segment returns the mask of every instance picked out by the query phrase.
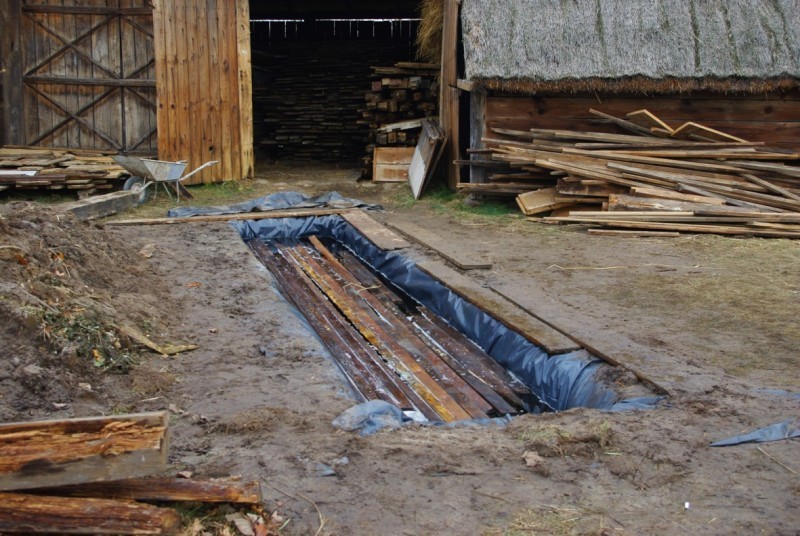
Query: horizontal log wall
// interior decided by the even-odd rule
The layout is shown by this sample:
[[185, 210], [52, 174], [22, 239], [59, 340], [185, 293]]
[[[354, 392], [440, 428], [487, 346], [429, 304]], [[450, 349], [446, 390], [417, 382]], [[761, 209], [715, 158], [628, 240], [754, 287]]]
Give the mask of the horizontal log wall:
[[208, 161], [219, 160], [221, 165], [208, 168], [187, 180], [188, 184], [208, 183], [247, 178], [253, 175], [252, 93], [249, 33], [249, 6], [247, 0], [155, 0], [154, 23], [156, 50], [158, 105], [159, 158], [170, 161], [187, 160], [189, 171]]
[[590, 108], [621, 117], [630, 112], [641, 109], [647, 109], [675, 128], [688, 121], [696, 122], [754, 142], [763, 141], [769, 145], [800, 150], [800, 91], [781, 95], [738, 96], [730, 95], [696, 94], [687, 96], [639, 97], [593, 95], [589, 96], [547, 96], [525, 97], [491, 96], [487, 99], [486, 112], [486, 125], [512, 129], [525, 130], [532, 128], [565, 129], [618, 132], [616, 128], [606, 123], [599, 122], [597, 117], [589, 113]]

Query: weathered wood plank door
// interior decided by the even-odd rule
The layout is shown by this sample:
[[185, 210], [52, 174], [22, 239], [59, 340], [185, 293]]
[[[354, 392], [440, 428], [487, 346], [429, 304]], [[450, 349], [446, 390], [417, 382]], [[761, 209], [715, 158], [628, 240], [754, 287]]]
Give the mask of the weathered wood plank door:
[[152, 8], [147, 0], [9, 0], [5, 30], [16, 34], [17, 40], [4, 44], [4, 52], [12, 56], [4, 81], [5, 106], [7, 111], [5, 141], [10, 144], [89, 148], [136, 153], [154, 154], [157, 149], [155, 67]]
[[208, 168], [186, 181], [191, 184], [218, 182], [252, 177], [253, 171], [252, 84], [251, 79], [249, 12], [249, 0], [154, 0], [154, 18], [158, 98], [159, 157], [167, 161], [188, 160], [190, 170], [210, 160], [218, 160], [220, 165]]

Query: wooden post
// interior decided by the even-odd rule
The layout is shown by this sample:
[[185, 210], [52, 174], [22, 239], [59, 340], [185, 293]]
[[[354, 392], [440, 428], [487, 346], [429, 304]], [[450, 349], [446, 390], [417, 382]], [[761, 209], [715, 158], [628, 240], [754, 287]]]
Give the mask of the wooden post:
[[445, 168], [447, 172], [447, 183], [449, 187], [454, 189], [460, 181], [460, 168], [453, 162], [459, 159], [459, 90], [457, 86], [457, 45], [459, 21], [459, 0], [443, 0], [444, 5], [442, 53], [440, 84], [440, 122], [445, 134]]
[[3, 30], [0, 34], [0, 74], [2, 78], [2, 108], [0, 108], [0, 145], [25, 145], [25, 132], [23, 118], [23, 91], [21, 50], [23, 46], [20, 21], [21, 13], [21, 0], [7, 0], [0, 4], [0, 26]]
[[240, 178], [252, 178], [254, 174], [253, 119], [252, 75], [251, 64], [250, 27], [249, 4], [248, 0], [239, 0], [237, 3], [236, 24], [238, 53], [239, 103], [240, 115], [239, 113], [240, 141], [242, 154]]
[[[478, 88], [470, 91], [470, 148], [475, 149], [479, 149], [484, 147], [482, 139], [486, 134], [486, 92], [482, 89]], [[486, 168], [479, 166], [473, 166], [470, 170], [470, 183], [483, 183], [487, 182], [487, 172]], [[486, 160], [483, 155], [475, 154], [470, 155], [470, 160]]]

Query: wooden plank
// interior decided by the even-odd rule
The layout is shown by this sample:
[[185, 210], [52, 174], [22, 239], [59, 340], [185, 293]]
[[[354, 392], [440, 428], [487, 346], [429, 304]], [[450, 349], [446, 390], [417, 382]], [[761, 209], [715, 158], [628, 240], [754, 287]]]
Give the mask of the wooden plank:
[[365, 211], [358, 210], [347, 211], [342, 213], [341, 217], [379, 248], [389, 251], [408, 248], [411, 245], [405, 240], [389, 229], [369, 216]]
[[279, 251], [294, 261], [319, 287], [370, 343], [374, 345], [381, 354], [397, 372], [436, 412], [446, 422], [469, 418], [469, 414], [421, 367], [410, 353], [401, 346], [350, 297], [335, 279], [325, 274], [311, 258], [298, 255], [298, 251], [278, 246]]
[[0, 424], [0, 490], [16, 490], [139, 477], [161, 472], [166, 468], [168, 445], [167, 436], [168, 416], [165, 412], [106, 417]]
[[671, 134], [674, 130], [667, 124], [647, 109], [640, 109], [626, 114], [629, 121], [645, 128], [650, 129], [657, 128]]
[[391, 221], [388, 225], [410, 239], [434, 251], [440, 256], [457, 267], [463, 270], [484, 269], [491, 269], [492, 263], [486, 261], [486, 260], [474, 258], [470, 255], [465, 255], [464, 250], [456, 244], [444, 239], [441, 235], [426, 229], [411, 222], [403, 221]]
[[247, 482], [228, 480], [205, 481], [180, 478], [138, 478], [105, 482], [96, 482], [51, 488], [28, 490], [28, 493], [39, 495], [55, 495], [63, 497], [95, 498], [117, 500], [179, 502], [225, 503], [251, 505], [262, 505], [263, 499], [260, 482], [256, 481]]
[[276, 279], [284, 294], [310, 322], [328, 348], [356, 393], [365, 400], [380, 399], [395, 405], [402, 410], [417, 409], [428, 418], [437, 418], [437, 414], [411, 389], [402, 382], [384, 363], [380, 356], [352, 327], [314, 283], [294, 267], [287, 258], [279, 254], [273, 254], [261, 240], [252, 240], [250, 245], [256, 255]]
[[696, 209], [704, 209], [711, 208], [713, 204], [684, 201], [664, 198], [656, 198], [640, 197], [621, 194], [610, 194], [608, 202], [608, 212], [633, 210], [640, 211], [644, 210], [690, 212]]
[[[469, 145], [472, 150], [479, 150], [485, 147], [483, 139], [486, 135], [486, 107], [487, 95], [485, 91], [475, 91], [470, 93], [470, 143]], [[485, 183], [487, 180], [487, 170], [483, 168], [470, 166], [470, 183]], [[471, 153], [470, 159], [476, 161], [483, 159], [479, 154]]]
[[558, 193], [555, 187], [537, 190], [518, 195], [516, 199], [518, 205], [523, 214], [528, 216], [538, 214], [549, 211], [553, 209], [562, 207], [571, 204], [555, 199]]
[[748, 180], [763, 187], [769, 191], [783, 196], [789, 199], [800, 201], [800, 195], [798, 195], [769, 181], [760, 178], [751, 174], [742, 174], [743, 177]]
[[590, 108], [589, 112], [626, 130], [645, 136], [650, 136], [652, 135], [649, 128], [643, 127], [637, 124], [603, 112]]
[[236, 0], [236, 54], [238, 77], [238, 92], [239, 112], [238, 125], [240, 130], [239, 143], [241, 155], [240, 160], [240, 168], [234, 179], [251, 179], [254, 175], [254, 165], [255, 167], [253, 140], [253, 105], [252, 82], [249, 0]]
[[700, 203], [715, 205], [725, 205], [725, 201], [720, 199], [697, 195], [685, 194], [662, 188], [648, 187], [631, 187], [630, 190], [631, 195], [642, 197], [660, 198], [671, 199], [676, 201], [680, 201]]
[[630, 237], [653, 237], [672, 238], [681, 236], [680, 232], [668, 231], [654, 231], [632, 230], [593, 229], [588, 229], [588, 234], [598, 236]]
[[419, 199], [433, 175], [444, 148], [444, 134], [438, 124], [432, 120], [427, 119], [422, 122], [423, 127], [408, 170], [408, 181], [415, 199]]
[[167, 225], [193, 223], [225, 222], [232, 221], [308, 217], [331, 215], [344, 215], [349, 209], [300, 209], [296, 210], [284, 210], [254, 213], [243, 213], [186, 217], [174, 218], [161, 218], [118, 220], [104, 222], [103, 226], [126, 226], [149, 225]]
[[452, 162], [459, 159], [460, 142], [459, 133], [459, 90], [457, 86], [457, 53], [459, 18], [460, 5], [459, 0], [443, 0], [443, 15], [442, 54], [440, 80], [440, 123], [445, 134], [445, 159], [447, 184], [454, 189], [456, 184], [460, 182], [460, 168]]
[[746, 142], [747, 140], [716, 130], [694, 122], [687, 122], [682, 125], [673, 131], [671, 137], [678, 139], [696, 139], [718, 141], [723, 141]]
[[376, 182], [405, 182], [409, 180], [409, 169], [416, 149], [412, 147], [375, 147], [373, 154], [373, 173], [372, 180]]
[[417, 359], [416, 360], [431, 377], [474, 419], [487, 418], [493, 407], [482, 397], [435, 352], [419, 337], [405, 314], [399, 311], [397, 307], [387, 307], [375, 294], [363, 291], [364, 284], [339, 261], [319, 240], [315, 235], [309, 240], [327, 262], [325, 266], [333, 276], [341, 278], [346, 284], [346, 289], [357, 302], [364, 302], [366, 312], [374, 311], [376, 320], [382, 320], [387, 323], [386, 331]]
[[600, 219], [596, 218], [571, 217], [558, 219], [565, 223], [593, 223], [606, 226], [630, 229], [659, 230], [685, 232], [697, 234], [717, 234], [731, 236], [752, 236], [770, 238], [787, 238], [800, 239], [800, 231], [789, 231], [765, 230], [743, 226], [708, 225], [685, 223], [651, 222]]
[[572, 339], [555, 330], [523, 311], [518, 307], [498, 295], [441, 263], [425, 262], [417, 264], [417, 267], [469, 302], [483, 309], [485, 312], [552, 354], [566, 353], [581, 348]]
[[181, 526], [180, 516], [175, 510], [132, 502], [125, 502], [103, 499], [72, 498], [5, 493], [0, 493], [0, 532], [7, 534], [21, 533], [26, 534], [134, 534], [148, 535], [176, 534]]
[[[113, 215], [135, 207], [138, 203], [141, 196], [141, 192], [135, 191], [120, 191], [102, 195], [90, 197], [85, 199], [59, 206], [59, 210], [73, 214], [80, 221], [89, 221]], [[76, 181], [68, 181], [73, 183]]]

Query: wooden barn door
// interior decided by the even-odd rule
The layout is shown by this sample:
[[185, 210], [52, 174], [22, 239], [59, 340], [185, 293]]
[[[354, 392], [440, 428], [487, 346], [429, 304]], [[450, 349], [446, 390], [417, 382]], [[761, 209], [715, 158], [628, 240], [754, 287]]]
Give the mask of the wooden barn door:
[[206, 169], [187, 180], [191, 184], [218, 182], [253, 177], [252, 85], [251, 78], [249, 12], [249, 0], [154, 0], [154, 18], [158, 98], [159, 157], [164, 160], [188, 160], [190, 170], [210, 160], [218, 160], [221, 164]]
[[15, 144], [102, 149], [125, 152], [153, 154], [157, 151], [155, 70], [152, 8], [147, 0], [8, 0], [10, 4], [6, 14], [8, 31], [17, 32], [17, 41], [3, 47], [15, 58], [6, 63], [11, 71], [5, 74], [6, 142]]

